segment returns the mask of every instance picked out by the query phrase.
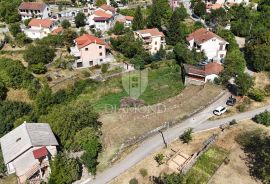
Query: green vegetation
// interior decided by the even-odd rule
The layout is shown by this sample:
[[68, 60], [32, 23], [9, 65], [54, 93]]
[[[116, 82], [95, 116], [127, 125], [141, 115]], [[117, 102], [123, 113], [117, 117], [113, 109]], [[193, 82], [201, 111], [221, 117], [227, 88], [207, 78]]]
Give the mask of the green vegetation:
[[[266, 184], [270, 182], [270, 136], [266, 134], [265, 134], [260, 130], [254, 130], [256, 131], [246, 132], [242, 134], [241, 134], [237, 137], [237, 141], [243, 146], [244, 151], [248, 154], [247, 159], [250, 171], [251, 174]], [[269, 116], [268, 118], [268, 124], [269, 122]], [[265, 114], [267, 113], [269, 112], [265, 112]]]
[[178, 173], [166, 174], [167, 173], [163, 174], [157, 179], [159, 181], [156, 183], [163, 184], [183, 184], [184, 182], [184, 176], [182, 174]]
[[189, 143], [192, 139], [192, 135], [193, 129], [191, 128], [187, 129], [180, 137], [180, 138], [183, 142], [184, 143]]
[[126, 30], [123, 23], [117, 21], [114, 26], [112, 30], [112, 32], [116, 35], [121, 35], [125, 33], [126, 31]]
[[137, 6], [136, 11], [134, 17], [134, 19], [132, 23], [132, 28], [134, 31], [139, 30], [144, 28], [144, 22], [143, 17], [140, 6]]
[[211, 177], [222, 163], [226, 156], [227, 156], [228, 152], [220, 148], [216, 147], [213, 147], [201, 155], [195, 164], [192, 168], [185, 176], [185, 180], [187, 184], [190, 183], [207, 183]]
[[5, 22], [8, 23], [14, 23], [20, 21], [20, 17], [18, 13], [18, 8], [21, 2], [20, 0], [1, 0], [0, 3], [0, 20]]
[[85, 13], [79, 12], [75, 17], [75, 24], [77, 28], [82, 27], [86, 25], [86, 18], [84, 14]]
[[80, 171], [81, 171], [81, 167], [77, 159], [69, 158], [66, 154], [60, 153], [59, 152], [51, 163], [51, 172], [48, 184], [58, 184], [71, 183], [79, 179], [81, 174]]
[[154, 156], [154, 160], [158, 163], [159, 166], [163, 164], [164, 162], [164, 155], [160, 153]]
[[143, 168], [139, 170], [140, 173], [142, 177], [146, 177], [148, 175], [148, 171], [145, 169]]
[[138, 180], [136, 178], [132, 178], [129, 182], [129, 184], [139, 184]]
[[256, 101], [261, 102], [264, 100], [265, 96], [265, 92], [263, 90], [254, 88], [249, 91], [248, 96], [252, 99]]
[[266, 126], [270, 126], [270, 112], [268, 111], [264, 111], [266, 112], [263, 112], [259, 114], [254, 117], [254, 121], [257, 123], [262, 124]]
[[69, 21], [68, 20], [64, 20], [61, 22], [61, 26], [65, 29], [69, 28], [71, 25]]

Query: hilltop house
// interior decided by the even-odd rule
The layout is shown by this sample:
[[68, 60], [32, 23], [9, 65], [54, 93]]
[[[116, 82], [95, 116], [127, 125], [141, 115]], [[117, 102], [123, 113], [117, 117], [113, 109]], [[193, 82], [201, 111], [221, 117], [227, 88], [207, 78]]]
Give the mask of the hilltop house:
[[7, 168], [8, 174], [16, 173], [17, 178], [19, 183], [34, 182], [40, 183], [42, 181], [46, 182], [50, 173], [50, 166], [49, 162], [57, 153], [57, 149], [58, 143], [49, 125], [45, 123], [24, 123], [10, 132], [5, 135], [0, 139], [4, 162]]
[[74, 68], [84, 68], [91, 67], [96, 65], [100, 65], [102, 64], [110, 61], [110, 60], [109, 56], [108, 58], [106, 52], [107, 47], [106, 43], [101, 39], [97, 37], [88, 34], [84, 34], [74, 40], [75, 44], [75, 46], [70, 48], [71, 52], [72, 55], [76, 57], [76, 59], [73, 65]]
[[52, 33], [56, 28], [57, 30], [56, 22], [52, 20], [48, 19], [31, 19], [31, 20], [28, 25], [28, 29], [27, 27], [24, 31], [27, 37], [31, 38], [32, 39], [40, 39], [47, 36]]
[[104, 4], [102, 5], [96, 9], [99, 10], [100, 10], [108, 14], [112, 14], [110, 15], [115, 16], [116, 14], [116, 9], [114, 7]]
[[165, 42], [165, 38], [164, 34], [157, 29], [158, 28], [154, 28], [152, 29], [147, 29], [135, 31], [134, 32], [136, 38], [140, 38], [143, 42], [144, 49], [146, 49], [150, 54], [154, 54], [158, 52], [162, 46], [164, 48], [166, 44]]
[[196, 66], [185, 64], [184, 65], [185, 83], [186, 84], [190, 84], [201, 85], [209, 81], [214, 81], [215, 78], [217, 78], [219, 73], [223, 70], [223, 65], [222, 67], [221, 63], [215, 62], [211, 62], [204, 66]]
[[40, 19], [48, 18], [50, 15], [50, 10], [48, 5], [44, 3], [34, 2], [22, 2], [19, 7], [18, 9], [22, 20], [24, 20], [32, 18], [42, 18]]
[[134, 17], [130, 16], [126, 16], [120, 15], [117, 17], [117, 21], [124, 24], [125, 27], [130, 27], [132, 24], [132, 20], [133, 22]]
[[191, 50], [194, 49], [198, 52], [204, 52], [208, 60], [221, 61], [225, 58], [227, 51], [227, 46], [229, 43], [214, 33], [204, 28], [201, 28], [197, 30], [188, 35], [186, 39], [188, 44], [188, 48]]

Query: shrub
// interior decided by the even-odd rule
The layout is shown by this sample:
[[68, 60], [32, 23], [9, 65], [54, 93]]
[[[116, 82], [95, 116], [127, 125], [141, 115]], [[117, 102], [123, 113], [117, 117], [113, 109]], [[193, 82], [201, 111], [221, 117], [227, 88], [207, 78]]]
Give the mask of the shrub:
[[83, 76], [87, 78], [91, 76], [90, 72], [85, 70], [82, 71]]
[[252, 99], [259, 102], [263, 101], [265, 96], [265, 92], [263, 90], [257, 89], [253, 89], [249, 91], [248, 96]]
[[238, 106], [237, 107], [237, 108], [239, 112], [243, 112], [246, 111], [251, 102], [249, 98], [244, 98], [243, 102]]
[[6, 97], [8, 89], [5, 87], [4, 83], [0, 81], [0, 100], [4, 100]]
[[129, 182], [129, 184], [138, 184], [138, 180], [136, 178], [132, 178]]
[[108, 71], [109, 65], [110, 64], [102, 64], [101, 67], [101, 71], [102, 73], [106, 73]]
[[229, 122], [229, 125], [233, 125], [237, 124], [237, 122], [234, 118], [233, 120]]
[[162, 165], [164, 162], [164, 155], [160, 153], [158, 154], [154, 157], [155, 161], [159, 164], [157, 165]]
[[270, 85], [266, 85], [268, 86], [265, 86], [264, 91], [265, 91], [265, 95], [269, 96], [270, 94]]
[[139, 170], [141, 171], [139, 171], [142, 176], [142, 177], [146, 177], [148, 174], [147, 170], [143, 168], [141, 169]]
[[263, 112], [259, 114], [254, 117], [254, 121], [257, 123], [262, 124], [266, 126], [270, 126], [270, 112], [268, 111], [264, 111], [266, 112]]
[[192, 139], [192, 133], [193, 129], [191, 128], [187, 129], [180, 137], [180, 138], [183, 142], [184, 143], [189, 143]]
[[34, 64], [30, 65], [30, 69], [33, 73], [38, 74], [43, 74], [47, 72], [47, 70], [46, 66], [45, 66], [41, 63], [37, 63], [39, 64]]

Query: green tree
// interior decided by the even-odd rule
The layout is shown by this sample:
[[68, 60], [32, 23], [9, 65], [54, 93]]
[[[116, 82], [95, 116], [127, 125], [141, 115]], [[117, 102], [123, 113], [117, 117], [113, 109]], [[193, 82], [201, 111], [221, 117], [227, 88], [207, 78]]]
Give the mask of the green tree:
[[135, 14], [132, 24], [132, 28], [134, 31], [139, 30], [144, 28], [144, 22], [143, 17], [140, 6], [137, 6], [135, 13]]
[[26, 34], [22, 32], [21, 32], [17, 34], [15, 39], [17, 44], [22, 47], [23, 46], [26, 44], [32, 43], [31, 42], [32, 40], [26, 36]]
[[40, 91], [37, 95], [35, 99], [35, 103], [36, 109], [39, 115], [46, 114], [48, 113], [49, 108], [52, 103], [52, 92], [48, 85], [45, 85]]
[[67, 29], [63, 31], [63, 43], [67, 46], [69, 47], [73, 45], [74, 43], [74, 39], [79, 36], [78, 35], [75, 31], [74, 31], [70, 29]]
[[270, 112], [268, 111], [264, 111], [266, 112], [263, 112], [255, 116], [254, 119], [256, 123], [262, 124], [266, 126], [270, 126]]
[[150, 16], [149, 14], [147, 25], [150, 28], [159, 28], [160, 30], [162, 23], [162, 19], [159, 7], [158, 7], [157, 3], [154, 3], [152, 6]]
[[19, 16], [17, 7], [18, 8], [21, 2], [20, 0], [1, 0], [0, 3], [0, 20], [5, 22], [8, 23], [14, 23], [20, 21], [20, 14]]
[[8, 90], [3, 82], [0, 81], [0, 100], [5, 100], [7, 93]]
[[86, 25], [86, 18], [84, 14], [85, 13], [79, 12], [75, 17], [75, 24], [77, 28], [82, 27]]
[[65, 29], [69, 28], [71, 25], [69, 21], [68, 20], [64, 20], [61, 22], [61, 26]]
[[137, 179], [136, 178], [132, 178], [129, 182], [129, 184], [138, 184], [139, 183]]
[[180, 137], [180, 138], [183, 142], [184, 143], [189, 143], [192, 139], [192, 134], [193, 130], [194, 129], [190, 128], [185, 131], [184, 132]]
[[173, 45], [177, 44], [179, 42], [185, 42], [185, 37], [186, 37], [188, 32], [187, 28], [185, 24], [181, 22], [185, 18], [187, 14], [186, 12], [181, 9], [183, 8], [177, 8], [173, 13], [171, 18], [169, 22], [167, 34], [167, 38], [166, 40], [168, 44]]
[[112, 31], [114, 31], [112, 32], [116, 35], [120, 35], [124, 33], [125, 31], [125, 29], [124, 24], [117, 21], [114, 26]]
[[81, 174], [80, 164], [79, 164], [78, 160], [71, 158], [69, 158], [66, 154], [62, 153], [58, 153], [50, 165], [51, 169], [51, 172], [48, 184], [66, 184], [71, 183], [79, 179]]
[[21, 32], [20, 23], [12, 23], [11, 25], [10, 23], [9, 29], [10, 31], [14, 38], [15, 37], [16, 37], [18, 33], [20, 33]]
[[177, 62], [180, 64], [186, 63], [189, 64], [196, 64], [204, 58], [203, 53], [198, 53], [195, 51], [191, 51], [186, 47], [184, 43], [179, 43], [174, 47], [174, 51], [173, 49]]
[[226, 11], [225, 9], [221, 8], [217, 9], [212, 9], [210, 15], [206, 18], [208, 22], [210, 22], [216, 26], [216, 27], [220, 25], [221, 26], [225, 26], [227, 25], [229, 20], [230, 20], [230, 16], [229, 15]]
[[245, 73], [241, 73], [243, 74], [238, 74], [236, 77], [235, 81], [237, 88], [238, 94], [242, 95], [246, 95], [251, 87], [254, 85], [254, 81], [252, 77]]
[[104, 4], [106, 4], [106, 0], [97, 0], [95, 5], [99, 7], [100, 6]]
[[100, 122], [98, 122], [98, 115], [93, 109], [91, 105], [87, 102], [74, 102], [63, 106], [62, 105], [58, 105], [51, 109], [49, 113], [46, 115], [40, 117], [40, 121], [43, 122], [48, 122], [54, 132], [59, 138], [61, 142], [61, 143], [65, 148], [70, 149], [76, 133], [84, 128], [89, 127], [97, 128], [100, 126]]
[[206, 7], [205, 3], [200, 0], [198, 0], [195, 4], [193, 8], [194, 13], [200, 17], [204, 18], [204, 17], [206, 14]]
[[49, 46], [41, 45], [30, 45], [25, 51], [23, 56], [25, 60], [26, 61], [30, 64], [28, 65], [41, 63], [43, 64], [46, 64], [52, 62], [55, 56], [55, 48]]

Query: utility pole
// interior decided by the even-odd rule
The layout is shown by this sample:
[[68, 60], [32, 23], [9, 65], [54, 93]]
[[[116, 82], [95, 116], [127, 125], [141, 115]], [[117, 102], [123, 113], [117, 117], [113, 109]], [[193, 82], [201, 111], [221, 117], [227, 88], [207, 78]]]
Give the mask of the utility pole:
[[162, 131], [160, 130], [158, 131], [161, 133], [162, 137], [164, 143], [166, 148], [168, 147], [165, 139]]

